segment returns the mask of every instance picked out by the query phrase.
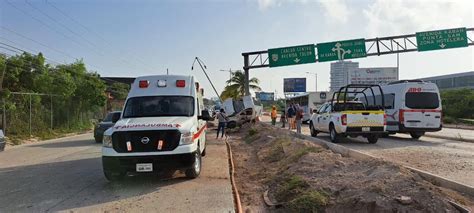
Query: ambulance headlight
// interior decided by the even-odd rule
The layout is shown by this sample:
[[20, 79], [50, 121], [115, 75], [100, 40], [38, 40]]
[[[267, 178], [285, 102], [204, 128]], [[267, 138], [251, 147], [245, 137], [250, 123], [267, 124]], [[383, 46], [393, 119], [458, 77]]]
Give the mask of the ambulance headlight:
[[113, 148], [112, 147], [112, 136], [110, 135], [103, 135], [103, 147]]
[[192, 144], [194, 140], [193, 141], [193, 136], [194, 136], [193, 132], [188, 132], [186, 133], [182, 133], [181, 138], [181, 145], [185, 145]]

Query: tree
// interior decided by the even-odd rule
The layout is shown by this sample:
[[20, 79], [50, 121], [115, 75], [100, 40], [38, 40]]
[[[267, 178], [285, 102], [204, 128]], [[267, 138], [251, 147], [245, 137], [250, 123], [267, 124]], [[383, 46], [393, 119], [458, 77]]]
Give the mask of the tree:
[[[245, 74], [241, 71], [237, 71], [233, 73], [232, 74], [232, 78], [225, 82], [228, 84], [224, 89], [224, 90], [221, 94], [221, 98], [224, 100], [228, 98], [238, 99], [239, 98], [245, 95]], [[249, 80], [249, 86], [251, 90], [257, 91], [261, 91], [261, 89], [258, 85], [260, 81], [256, 78], [254, 77]]]
[[112, 83], [108, 89], [108, 90], [114, 98], [115, 99], [122, 100], [126, 99], [127, 96], [130, 88], [129, 89], [129, 85], [124, 83], [115, 82], [113, 83]]
[[457, 89], [455, 90], [446, 90], [441, 92], [441, 97], [443, 108], [443, 114], [450, 117], [455, 118], [474, 118], [474, 90], [470, 89]]

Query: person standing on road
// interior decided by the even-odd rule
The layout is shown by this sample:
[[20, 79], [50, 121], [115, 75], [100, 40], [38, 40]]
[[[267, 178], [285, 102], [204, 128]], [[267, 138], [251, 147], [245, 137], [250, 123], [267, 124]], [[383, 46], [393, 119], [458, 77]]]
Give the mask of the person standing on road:
[[224, 111], [221, 107], [220, 112], [217, 113], [216, 116], [218, 120], [218, 126], [216, 139], [218, 139], [219, 133], [222, 129], [222, 133], [221, 138], [223, 138], [225, 133], [225, 129], [228, 118]]
[[295, 115], [296, 123], [296, 127], [297, 133], [301, 134], [301, 129], [303, 114], [303, 110], [298, 104], [296, 107], [296, 117]]
[[282, 110], [281, 112], [280, 121], [282, 124], [281, 128], [285, 128], [286, 116], [286, 110]]
[[276, 125], [277, 113], [276, 106], [273, 106], [272, 108], [271, 115], [272, 125], [274, 126]]
[[294, 118], [295, 113], [294, 109], [293, 104], [289, 104], [291, 105], [289, 106], [287, 112], [288, 122], [289, 130], [292, 130]]

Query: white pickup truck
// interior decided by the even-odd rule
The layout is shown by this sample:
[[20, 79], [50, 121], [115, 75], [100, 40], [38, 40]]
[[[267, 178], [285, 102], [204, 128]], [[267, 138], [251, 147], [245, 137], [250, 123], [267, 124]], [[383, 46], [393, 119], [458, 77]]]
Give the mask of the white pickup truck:
[[[310, 121], [309, 127], [312, 135], [314, 138], [320, 132], [326, 132], [330, 134], [331, 141], [335, 143], [339, 141], [340, 137], [348, 136], [353, 137], [362, 136], [367, 138], [369, 143], [376, 143], [379, 137], [386, 132], [386, 118], [383, 106], [371, 105], [368, 103], [364, 103], [357, 101], [346, 101], [346, 95], [344, 95], [344, 100], [341, 101], [339, 97], [322, 105], [319, 109], [314, 111]], [[341, 87], [340, 94], [360, 93], [359, 92], [343, 91]], [[364, 87], [358, 84], [356, 88], [362, 88]]]

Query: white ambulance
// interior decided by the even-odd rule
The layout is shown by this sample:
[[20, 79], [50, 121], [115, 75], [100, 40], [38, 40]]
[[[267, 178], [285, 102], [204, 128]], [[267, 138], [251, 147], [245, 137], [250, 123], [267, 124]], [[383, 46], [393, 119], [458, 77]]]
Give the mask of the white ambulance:
[[[392, 82], [386, 85], [381, 85], [384, 93], [385, 106], [385, 110], [387, 118], [387, 130], [390, 134], [401, 133], [409, 133], [413, 139], [417, 139], [424, 135], [425, 132], [429, 132], [440, 131], [442, 128], [442, 108], [439, 90], [436, 84], [419, 80], [402, 80], [400, 81]], [[359, 95], [357, 99], [363, 102], [366, 98]], [[376, 95], [376, 101], [380, 102], [381, 100], [380, 95]], [[369, 101], [373, 101], [373, 96], [368, 96]]]
[[196, 178], [201, 172], [201, 156], [205, 156], [206, 140], [206, 121], [210, 119], [209, 111], [204, 110], [203, 97], [203, 91], [192, 76], [162, 75], [154, 76], [145, 76], [136, 78], [131, 88], [125, 103], [120, 119], [109, 129], [104, 133], [102, 153], [102, 159], [104, 175], [109, 180], [118, 180], [129, 173], [154, 172], [172, 169], [179, 169], [184, 171], [187, 177]]

